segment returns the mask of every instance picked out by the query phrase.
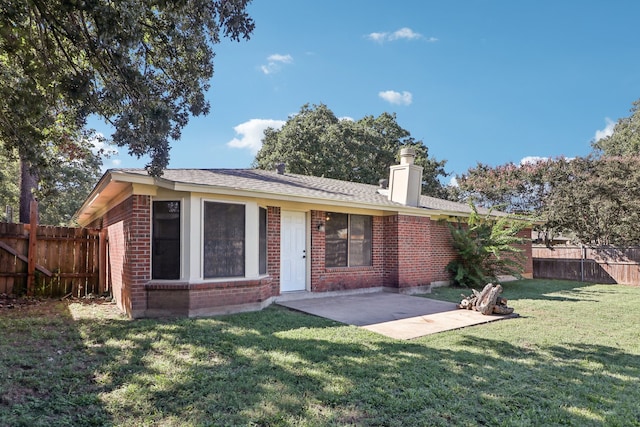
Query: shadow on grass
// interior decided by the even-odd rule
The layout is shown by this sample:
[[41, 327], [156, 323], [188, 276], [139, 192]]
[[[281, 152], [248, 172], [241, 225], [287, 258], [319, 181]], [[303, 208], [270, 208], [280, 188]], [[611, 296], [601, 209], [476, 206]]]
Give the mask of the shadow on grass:
[[112, 424], [111, 417], [102, 404], [92, 374], [103, 365], [103, 360], [91, 357], [86, 350], [84, 340], [67, 309], [67, 304], [57, 301], [38, 302], [31, 306], [0, 310], [0, 426], [65, 426], [88, 425], [104, 426]]
[[[0, 322], [12, 332], [0, 337], [0, 425], [153, 425], [174, 426], [227, 425], [285, 426], [294, 425], [375, 425], [380, 426], [469, 425], [639, 425], [640, 419], [638, 379], [640, 375], [640, 352], [605, 345], [568, 342], [524, 345], [518, 339], [508, 340], [466, 330], [409, 341], [397, 341], [357, 328], [273, 306], [263, 311], [209, 319], [178, 319], [140, 320], [80, 318], [74, 321], [63, 306], [54, 316], [34, 315]], [[563, 285], [559, 291], [572, 291]]]
[[639, 421], [637, 379], [640, 375], [640, 357], [611, 347], [580, 345], [554, 345], [529, 351], [506, 341], [459, 335], [450, 349], [429, 346], [428, 341], [414, 342], [394, 341], [362, 330], [272, 306], [263, 312], [214, 319], [110, 322], [96, 329], [95, 324], [80, 325], [96, 358], [103, 360], [98, 370], [97, 385], [107, 408], [115, 417], [116, 424], [207, 425], [384, 425], [543, 425], [566, 424], [572, 425], [633, 424]]
[[[543, 301], [562, 302], [597, 301], [599, 296], [606, 292], [611, 293], [619, 293], [617, 289], [609, 291], [599, 291], [595, 292], [589, 288], [593, 287], [593, 283], [559, 280], [552, 280], [527, 279], [502, 283], [503, 291], [502, 295], [509, 300], [520, 300], [525, 299]], [[423, 294], [419, 296], [455, 302], [459, 302], [461, 294], [468, 295], [472, 294], [471, 288], [452, 286], [451, 287], [435, 288], [431, 294]]]

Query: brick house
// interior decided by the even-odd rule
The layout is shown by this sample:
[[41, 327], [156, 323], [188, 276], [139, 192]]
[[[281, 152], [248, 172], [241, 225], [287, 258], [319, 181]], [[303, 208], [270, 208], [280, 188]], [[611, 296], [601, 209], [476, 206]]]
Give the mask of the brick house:
[[[447, 284], [450, 278], [444, 268], [454, 256], [446, 221], [463, 220], [471, 212], [467, 205], [420, 195], [422, 168], [413, 164], [413, 150], [403, 150], [401, 164], [391, 167], [388, 185], [384, 187], [274, 171], [243, 169], [167, 169], [161, 178], [149, 177], [144, 169], [114, 169], [106, 172], [75, 216], [80, 224], [106, 230], [108, 244], [105, 277], [120, 309], [133, 318], [169, 315], [201, 316], [262, 309], [283, 295], [317, 293], [331, 294], [386, 290], [409, 293], [425, 291], [431, 286]], [[529, 241], [524, 248], [527, 255], [525, 274], [532, 273], [531, 246]]]

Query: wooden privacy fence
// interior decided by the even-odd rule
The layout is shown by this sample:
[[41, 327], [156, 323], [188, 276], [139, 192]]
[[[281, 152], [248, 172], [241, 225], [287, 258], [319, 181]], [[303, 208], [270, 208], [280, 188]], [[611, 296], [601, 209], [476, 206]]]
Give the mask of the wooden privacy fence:
[[22, 294], [52, 297], [71, 295], [81, 297], [90, 294], [101, 294], [106, 291], [99, 274], [100, 257], [104, 257], [104, 239], [100, 240], [100, 231], [91, 229], [59, 227], [26, 224], [0, 223], [0, 293], [23, 295]]
[[532, 250], [534, 273], [534, 278], [562, 279], [598, 283], [640, 285], [640, 247], [631, 247], [625, 248], [605, 247], [556, 246], [550, 247], [533, 245]]

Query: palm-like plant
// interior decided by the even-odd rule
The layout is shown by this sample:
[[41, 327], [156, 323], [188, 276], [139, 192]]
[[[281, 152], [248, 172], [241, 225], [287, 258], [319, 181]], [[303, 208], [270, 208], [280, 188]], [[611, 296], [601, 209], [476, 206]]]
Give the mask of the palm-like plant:
[[470, 203], [472, 211], [465, 225], [460, 223], [456, 226], [449, 224], [454, 249], [458, 251], [458, 257], [447, 265], [446, 269], [453, 274], [454, 283], [463, 286], [483, 286], [489, 282], [497, 281], [498, 275], [511, 275], [520, 277], [523, 270], [525, 257], [517, 246], [523, 243], [523, 238], [518, 236], [519, 232], [526, 228], [530, 227], [531, 223], [522, 218], [511, 216], [495, 216], [491, 210], [483, 215], [479, 214], [474, 204]]

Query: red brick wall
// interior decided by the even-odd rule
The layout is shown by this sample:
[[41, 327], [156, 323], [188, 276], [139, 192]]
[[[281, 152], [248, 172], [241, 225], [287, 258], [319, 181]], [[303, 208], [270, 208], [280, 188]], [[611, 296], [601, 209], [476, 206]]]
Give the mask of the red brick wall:
[[106, 275], [108, 284], [111, 290], [113, 296], [119, 309], [127, 313], [130, 313], [130, 299], [129, 288], [125, 286], [124, 277], [125, 244], [124, 235], [124, 221], [119, 221], [115, 223], [107, 226], [108, 240], [108, 248], [107, 267], [108, 271]]
[[523, 274], [527, 277], [532, 278], [533, 276], [533, 251], [532, 253], [531, 227], [526, 229], [522, 230], [518, 233], [518, 237], [522, 238], [524, 242], [522, 245], [518, 245], [516, 246], [523, 250], [523, 255], [526, 257], [525, 262]]
[[272, 279], [268, 277], [260, 280], [249, 280], [214, 282], [193, 284], [183, 283], [149, 283], [144, 287], [148, 293], [148, 305], [146, 314], [150, 316], [194, 316], [236, 311], [247, 305], [255, 305], [258, 309], [260, 304], [268, 300], [272, 295]]
[[280, 245], [281, 209], [278, 207], [267, 207], [267, 272], [271, 279], [271, 295], [275, 296], [280, 294]]
[[383, 258], [383, 282], [384, 286], [393, 287], [397, 287], [399, 276], [399, 269], [398, 258], [399, 254], [398, 237], [398, 220], [397, 216], [387, 216], [382, 218], [383, 224], [383, 234], [382, 245], [379, 249], [374, 247], [374, 250], [380, 250]]
[[136, 317], [144, 315], [147, 303], [146, 292], [144, 286], [151, 278], [151, 200], [150, 196], [138, 195], [134, 195], [132, 212], [128, 230], [126, 262], [125, 267], [128, 278], [128, 283], [131, 287], [131, 308], [132, 316]]
[[138, 317], [143, 316], [146, 309], [147, 299], [144, 287], [151, 277], [150, 261], [151, 251], [151, 207], [150, 196], [134, 195], [129, 198], [105, 214], [103, 218], [103, 226], [107, 228], [109, 241], [109, 279], [118, 307], [132, 317]]
[[311, 236], [312, 242], [311, 291], [316, 292], [357, 289], [384, 286], [396, 288], [405, 288], [428, 285], [432, 282], [450, 280], [449, 274], [445, 270], [446, 264], [455, 257], [447, 225], [427, 218], [403, 215], [379, 217], [373, 217], [373, 258], [371, 267], [351, 267], [325, 268], [325, 233], [317, 230], [318, 223], [324, 222], [325, 212], [312, 210]]
[[384, 247], [386, 252], [384, 281], [385, 286], [402, 288], [429, 285], [430, 283], [450, 280], [450, 275], [445, 271], [445, 267], [456, 255], [452, 247], [450, 233], [446, 223], [423, 217], [415, 217], [403, 215], [384, 217]]
[[130, 288], [126, 285], [124, 267], [125, 269], [125, 254], [126, 250], [125, 229], [125, 223], [129, 214], [132, 210], [132, 199], [129, 198], [112, 209], [105, 214], [102, 222], [108, 233], [108, 270], [107, 278], [118, 307], [123, 311], [130, 314]]
[[403, 215], [385, 217], [386, 223], [385, 241], [392, 251], [388, 261], [386, 271], [388, 272], [386, 285], [400, 288], [427, 285], [431, 282], [430, 265], [431, 246], [430, 219], [428, 218]]
[[455, 258], [457, 254], [452, 245], [452, 240], [450, 231], [446, 222], [442, 221], [430, 221], [431, 238], [430, 255], [430, 276], [432, 282], [450, 281], [451, 277], [449, 273], [445, 271], [446, 265]]

